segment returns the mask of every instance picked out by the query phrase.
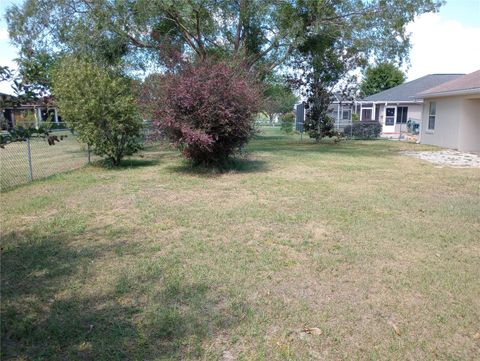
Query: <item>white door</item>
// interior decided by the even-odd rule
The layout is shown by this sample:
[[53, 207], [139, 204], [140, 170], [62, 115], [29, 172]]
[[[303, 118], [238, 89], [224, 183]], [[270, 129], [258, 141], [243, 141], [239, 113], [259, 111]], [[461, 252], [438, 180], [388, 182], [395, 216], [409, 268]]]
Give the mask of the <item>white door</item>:
[[383, 129], [383, 133], [394, 133], [395, 131], [396, 108], [397, 107], [386, 107], [385, 109], [385, 113]]

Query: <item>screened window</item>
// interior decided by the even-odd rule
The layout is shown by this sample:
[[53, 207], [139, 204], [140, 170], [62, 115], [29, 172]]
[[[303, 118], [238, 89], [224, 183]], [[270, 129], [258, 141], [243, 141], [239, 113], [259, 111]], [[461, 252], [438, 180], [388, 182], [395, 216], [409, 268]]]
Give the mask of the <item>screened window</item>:
[[430, 102], [429, 109], [428, 128], [428, 130], [433, 130], [435, 129], [436, 111], [436, 102]]
[[363, 108], [362, 111], [362, 120], [366, 121], [371, 120], [372, 120], [372, 109], [368, 108]]
[[408, 107], [397, 107], [397, 118], [396, 120], [397, 124], [406, 124], [407, 122]]
[[351, 116], [351, 110], [343, 110], [342, 113], [342, 119], [345, 120], [349, 120]]

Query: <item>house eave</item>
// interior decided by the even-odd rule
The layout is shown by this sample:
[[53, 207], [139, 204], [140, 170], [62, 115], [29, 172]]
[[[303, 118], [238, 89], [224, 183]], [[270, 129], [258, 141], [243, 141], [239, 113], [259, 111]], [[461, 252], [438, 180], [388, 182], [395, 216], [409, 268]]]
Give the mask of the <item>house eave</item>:
[[390, 103], [401, 104], [399, 103], [410, 104], [419, 104], [423, 103], [423, 99], [414, 99], [410, 100], [361, 100], [356, 102], [359, 103], [363, 104], [367, 103], [386, 104]]
[[439, 92], [433, 93], [419, 94], [418, 97], [423, 99], [428, 98], [448, 97], [449, 96], [470, 95], [480, 95], [480, 88], [473, 88], [469, 89], [463, 89], [451, 91]]

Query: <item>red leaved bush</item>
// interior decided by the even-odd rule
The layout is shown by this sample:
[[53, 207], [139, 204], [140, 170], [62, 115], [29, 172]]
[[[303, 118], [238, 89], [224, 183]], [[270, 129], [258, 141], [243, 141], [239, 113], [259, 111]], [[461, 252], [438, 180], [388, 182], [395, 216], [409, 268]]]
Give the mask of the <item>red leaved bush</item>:
[[155, 99], [154, 126], [159, 127], [166, 136], [183, 150], [184, 156], [195, 164], [214, 165], [220, 165], [229, 157], [241, 149], [255, 133], [254, 122], [254, 116], [258, 109], [261, 101], [259, 89], [254, 81], [239, 67], [234, 68], [222, 62], [214, 62], [206, 61], [193, 64], [186, 64], [179, 73], [163, 75], [161, 91]]

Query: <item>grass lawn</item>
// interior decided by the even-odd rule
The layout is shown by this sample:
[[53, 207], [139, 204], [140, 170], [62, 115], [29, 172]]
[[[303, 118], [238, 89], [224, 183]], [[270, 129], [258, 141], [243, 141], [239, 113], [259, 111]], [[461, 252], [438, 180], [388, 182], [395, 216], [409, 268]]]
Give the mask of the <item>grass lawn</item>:
[[[399, 150], [429, 149], [425, 146], [388, 141], [356, 141], [316, 144], [296, 136], [283, 136], [276, 130], [268, 129], [249, 145], [248, 160], [236, 162], [235, 170], [222, 174], [193, 170], [184, 163], [176, 151], [160, 148], [149, 149], [143, 157], [125, 161], [126, 167], [117, 170], [89, 167], [29, 184], [1, 194], [2, 360], [323, 360], [471, 360], [480, 358], [480, 170], [441, 168], [398, 154]], [[308, 334], [304, 328], [319, 328]]]

